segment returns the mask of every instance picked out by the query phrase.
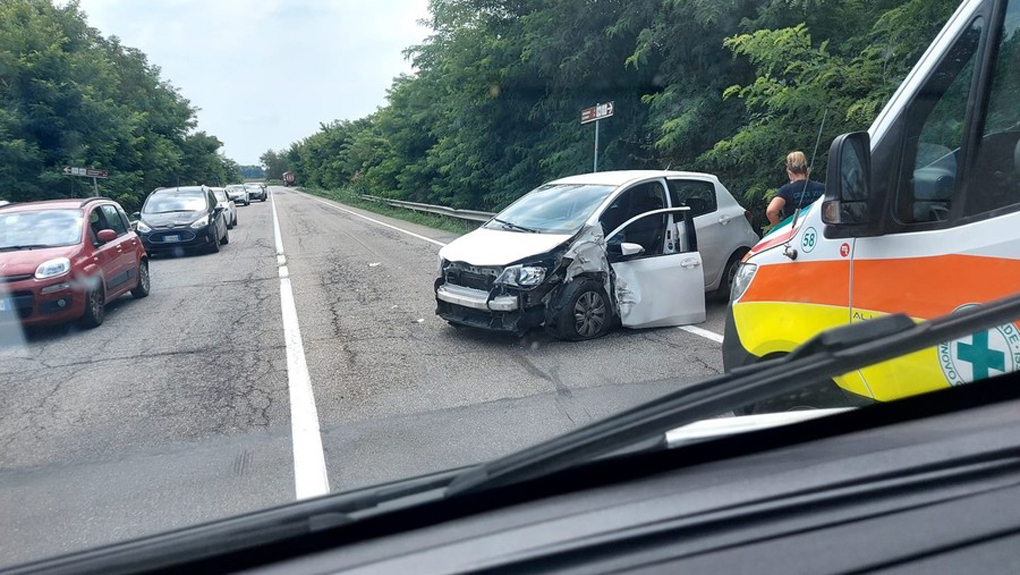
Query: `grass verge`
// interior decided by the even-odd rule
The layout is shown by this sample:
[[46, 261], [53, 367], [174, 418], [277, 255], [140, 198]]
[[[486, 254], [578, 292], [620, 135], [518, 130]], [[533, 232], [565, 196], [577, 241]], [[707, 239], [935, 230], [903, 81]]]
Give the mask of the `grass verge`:
[[396, 218], [416, 224], [460, 234], [466, 233], [478, 227], [475, 223], [428, 213], [417, 212], [410, 210], [391, 206], [362, 199], [350, 190], [330, 190], [302, 187], [301, 191], [342, 203], [349, 206], [355, 207], [383, 215]]

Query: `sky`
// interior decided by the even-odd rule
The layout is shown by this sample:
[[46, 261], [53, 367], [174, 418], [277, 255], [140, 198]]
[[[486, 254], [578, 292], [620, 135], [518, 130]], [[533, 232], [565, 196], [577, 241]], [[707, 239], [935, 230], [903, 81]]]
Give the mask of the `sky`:
[[429, 31], [416, 22], [428, 15], [428, 0], [80, 0], [80, 7], [87, 13], [90, 24], [106, 36], [117, 35], [125, 45], [141, 49], [175, 87], [198, 109], [198, 127], [224, 141], [223, 154], [243, 165], [258, 164], [260, 155], [268, 149], [280, 149], [315, 132], [321, 122], [364, 117], [385, 103], [386, 91], [395, 75], [413, 72], [402, 51], [422, 41]]

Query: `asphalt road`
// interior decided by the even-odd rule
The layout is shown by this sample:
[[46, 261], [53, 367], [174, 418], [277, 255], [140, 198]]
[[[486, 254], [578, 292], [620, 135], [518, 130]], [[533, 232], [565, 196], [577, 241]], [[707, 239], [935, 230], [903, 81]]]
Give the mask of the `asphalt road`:
[[[283, 315], [289, 300], [281, 298], [281, 263], [286, 266], [319, 428], [329, 490], [340, 490], [485, 460], [529, 445], [721, 371], [719, 343], [676, 328], [636, 331], [617, 329], [598, 341], [572, 343], [553, 340], [538, 331], [522, 339], [448, 326], [434, 315], [433, 285], [440, 245], [454, 238], [451, 234], [350, 208], [284, 188], [273, 188], [285, 258], [276, 257], [271, 201], [239, 208], [239, 224], [220, 253], [152, 261], [152, 295], [139, 301], [126, 296], [110, 306], [105, 324], [92, 332], [62, 327], [29, 330], [21, 343], [0, 351], [0, 566], [179, 527], [295, 500], [295, 459], [292, 432], [307, 421], [292, 421], [295, 346], [285, 338]], [[710, 303], [704, 329], [721, 334], [724, 306]]]

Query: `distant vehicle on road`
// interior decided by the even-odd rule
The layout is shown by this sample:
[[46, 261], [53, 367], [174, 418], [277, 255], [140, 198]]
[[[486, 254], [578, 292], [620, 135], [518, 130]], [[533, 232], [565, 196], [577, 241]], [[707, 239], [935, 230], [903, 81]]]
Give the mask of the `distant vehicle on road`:
[[228, 185], [225, 189], [229, 197], [234, 201], [236, 205], [242, 205], [246, 206], [250, 205], [250, 199], [247, 190], [243, 184], [235, 184], [231, 185]]
[[452, 324], [519, 333], [542, 325], [556, 337], [572, 340], [591, 339], [605, 334], [615, 320], [630, 328], [670, 326], [702, 322], [705, 317], [705, 291], [725, 290], [740, 259], [758, 240], [745, 213], [715, 176], [701, 173], [660, 171], [620, 171], [578, 175], [550, 182], [523, 196], [480, 228], [450, 243], [440, 251], [440, 276], [435, 285], [438, 314]]
[[109, 198], [88, 198], [10, 204], [0, 207], [0, 278], [0, 321], [19, 321], [25, 325], [59, 323], [76, 320], [84, 327], [91, 328], [103, 323], [107, 303], [130, 291], [137, 299], [149, 295], [150, 283], [147, 255], [121, 206]]
[[265, 184], [259, 183], [246, 183], [244, 186], [252, 200], [257, 199], [263, 202], [267, 200], [268, 194]]
[[235, 202], [229, 197], [224, 188], [214, 187], [211, 188], [217, 200], [219, 206], [225, 210], [228, 229], [233, 229], [237, 224], [237, 211]]
[[286, 186], [292, 186], [295, 182], [296, 178], [294, 172], [285, 172], [282, 177], [283, 181]]
[[137, 230], [147, 251], [151, 254], [165, 254], [182, 255], [188, 248], [204, 248], [208, 251], [218, 252], [221, 244], [229, 243], [226, 209], [220, 207], [212, 190], [205, 186], [191, 186], [156, 190], [147, 197], [141, 211], [135, 214], [138, 219]]

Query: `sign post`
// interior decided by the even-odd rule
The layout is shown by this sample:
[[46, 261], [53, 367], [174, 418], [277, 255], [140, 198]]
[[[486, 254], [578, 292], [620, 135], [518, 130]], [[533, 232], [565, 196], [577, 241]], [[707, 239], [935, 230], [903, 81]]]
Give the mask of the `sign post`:
[[599, 121], [606, 118], [613, 116], [614, 110], [614, 102], [611, 101], [606, 103], [596, 104], [596, 106], [581, 110], [581, 125], [593, 122], [595, 123], [594, 158], [593, 167], [593, 172], [597, 172], [598, 168], [599, 138]]
[[94, 195], [98, 197], [99, 196], [98, 185], [98, 179], [106, 179], [110, 176], [108, 170], [85, 168], [78, 167], [64, 166], [61, 171], [64, 175], [90, 178], [93, 180], [94, 190]]

